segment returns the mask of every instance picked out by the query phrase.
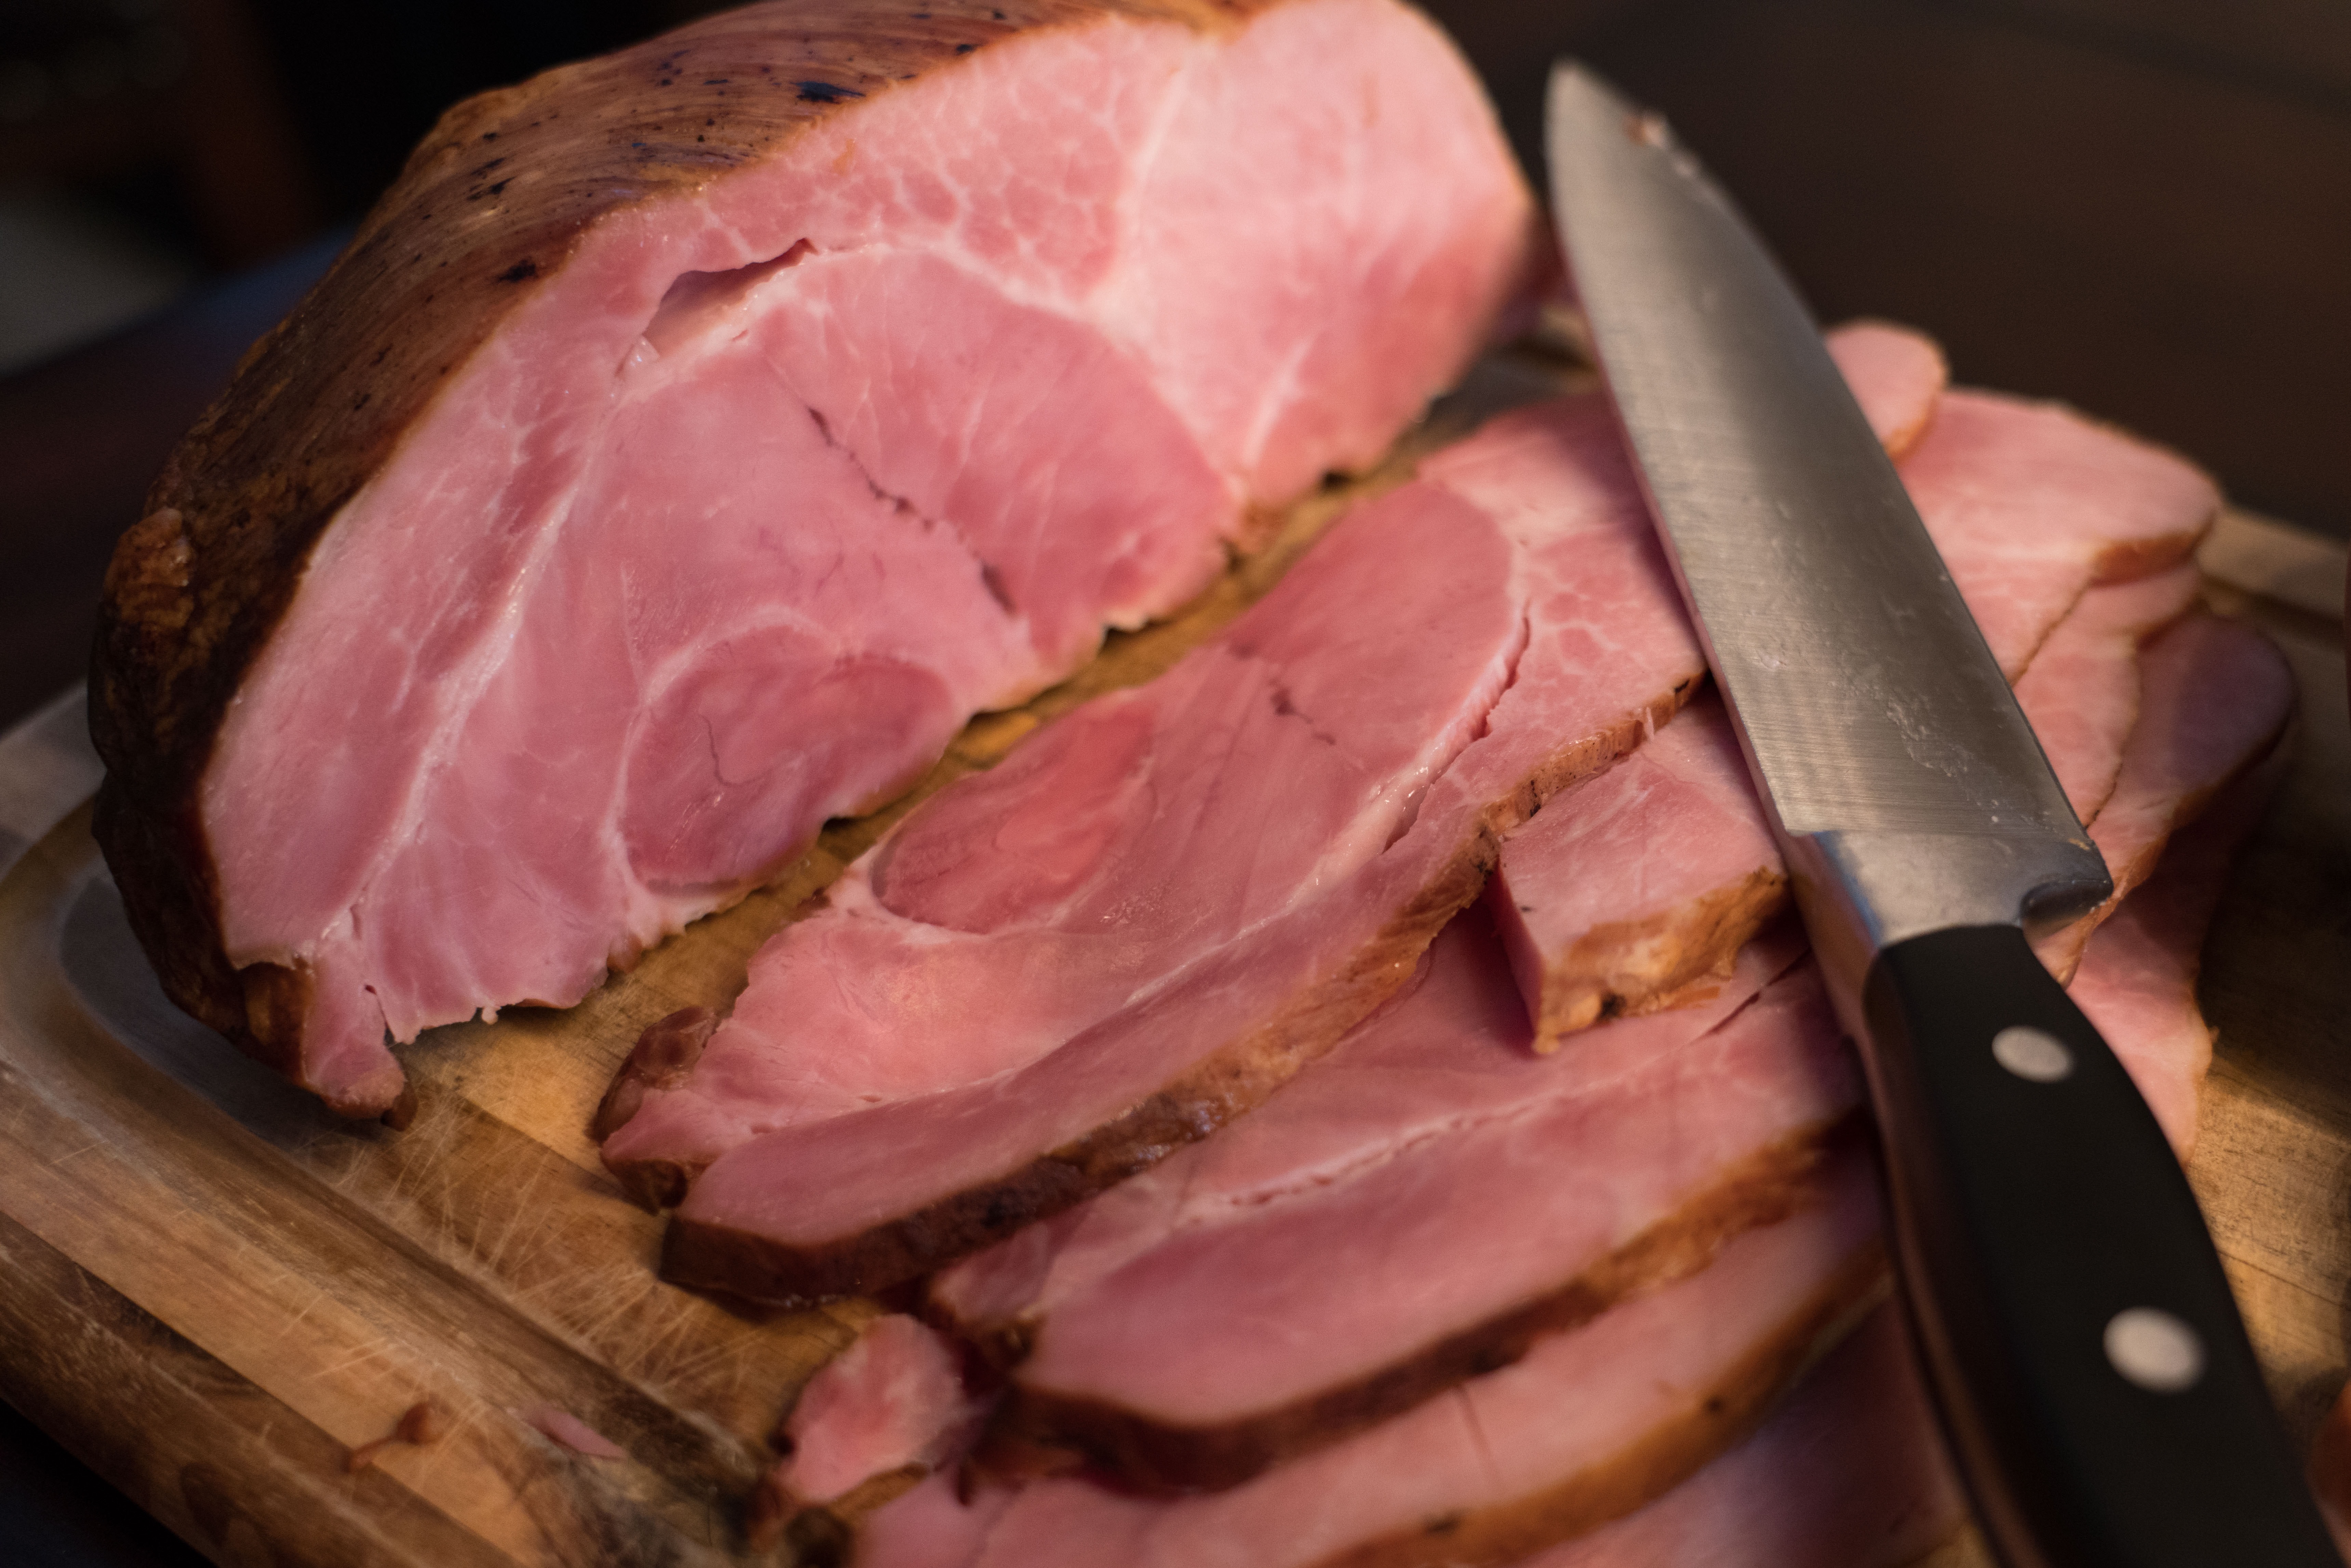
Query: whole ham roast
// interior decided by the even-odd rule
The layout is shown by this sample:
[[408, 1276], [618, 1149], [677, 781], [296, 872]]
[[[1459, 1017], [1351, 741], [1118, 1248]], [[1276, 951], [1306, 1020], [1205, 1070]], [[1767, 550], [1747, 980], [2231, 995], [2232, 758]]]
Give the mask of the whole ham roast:
[[92, 684], [93, 729], [108, 768], [96, 829], [136, 930], [175, 1001], [350, 1114], [397, 1112], [404, 1082], [386, 1041], [515, 1003], [569, 1004], [649, 945], [786, 870], [829, 817], [872, 808], [914, 781], [973, 712], [1021, 701], [1086, 659], [1103, 632], [1164, 613], [1201, 589], [1270, 506], [1375, 456], [1478, 350], [1532, 263], [1529, 199], [1474, 78], [1430, 24], [1394, 0], [1024, 0], [887, 8], [856, 0], [778, 0], [469, 100], [444, 115], [320, 286], [242, 365], [229, 390], [173, 455], [111, 567]]

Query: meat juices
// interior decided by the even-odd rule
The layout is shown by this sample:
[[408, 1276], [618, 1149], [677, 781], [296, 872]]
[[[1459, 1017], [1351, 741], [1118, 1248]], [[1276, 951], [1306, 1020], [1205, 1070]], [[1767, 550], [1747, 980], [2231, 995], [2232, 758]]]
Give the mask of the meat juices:
[[113, 564], [93, 685], [93, 728], [109, 767], [97, 827], [133, 924], [174, 999], [351, 1114], [392, 1107], [403, 1082], [384, 1040], [517, 1002], [568, 1004], [646, 946], [779, 873], [831, 815], [867, 809], [917, 777], [972, 711], [1020, 700], [1086, 658], [1106, 625], [1134, 625], [1189, 598], [1251, 534], [1253, 511], [1372, 458], [1467, 361], [1530, 264], [1530, 201], [1473, 77], [1440, 34], [1393, 0], [1289, 0], [1237, 7], [1052, 0], [1016, 20], [849, 4], [755, 6], [468, 101], [444, 117], [334, 268], [178, 450]]

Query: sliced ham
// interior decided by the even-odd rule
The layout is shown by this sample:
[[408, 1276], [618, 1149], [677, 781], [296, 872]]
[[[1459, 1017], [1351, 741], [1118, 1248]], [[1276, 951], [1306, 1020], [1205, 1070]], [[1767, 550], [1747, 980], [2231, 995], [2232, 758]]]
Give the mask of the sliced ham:
[[[1684, 1485], [1620, 1522], [1528, 1561], [1527, 1568], [1887, 1568], [1914, 1562], [1959, 1526], [1966, 1511], [1891, 1304], [1816, 1368], [1756, 1433]], [[2092, 937], [2070, 991], [2115, 1049], [2184, 1160], [2192, 1146], [2199, 1090], [2210, 1061], [2211, 1035], [2194, 997], [2199, 954], [2234, 852], [2258, 820], [2275, 770], [2264, 769], [2244, 779], [2165, 849], [2158, 869]], [[2321, 1497], [2350, 1495], [2351, 1463], [2337, 1458], [2320, 1484]], [[2341, 1455], [2351, 1457], [2338, 1435], [2351, 1429], [2339, 1412], [2330, 1422]]]
[[[2139, 707], [2138, 644], [2185, 612], [2195, 594], [2195, 568], [2185, 563], [2104, 587], [2099, 580], [2189, 549], [2208, 526], [2217, 501], [2207, 481], [2179, 459], [2067, 413], [1961, 392], [1901, 472], [1949, 567], [2016, 685], [2019, 700], [2081, 817], [2093, 820], [2109, 793]], [[1784, 873], [1724, 714], [1708, 701], [1684, 716], [1654, 744], [1510, 834], [1489, 894], [1543, 1051], [1602, 1018], [1668, 1007], [1725, 970], [1736, 948], [1787, 902]], [[1893, 346], [1862, 339], [1879, 361], [1894, 361]], [[1605, 878], [1580, 872], [1593, 862], [1613, 868]]]
[[[1033, 1463], [1048, 1448], [1135, 1484], [1169, 1490], [1227, 1487], [1424, 1400], [1635, 1295], [1701, 1269], [1728, 1239], [1800, 1206], [1837, 1125], [1860, 1106], [1860, 1085], [1809, 964], [1723, 1019], [1683, 1012], [1610, 1026], [1555, 1064], [1529, 1058], [1523, 1019], [1500, 1035], [1466, 1030], [1449, 1013], [1459, 991], [1482, 988], [1506, 1004], [1511, 990], [1492, 941], [1468, 921], [1437, 954], [1423, 995], [1362, 1039], [1369, 1057], [1325, 1078], [1323, 1063], [1295, 1087], [1303, 1114], [1346, 1124], [1359, 1162], [1343, 1171], [1288, 1171], [1285, 1184], [1236, 1195], [1213, 1157], [1151, 1176], [1172, 1212], [1090, 1219], [1073, 1233], [1074, 1265], [1048, 1274], [1026, 1326], [1027, 1347], [990, 1437], [1004, 1464]], [[1383, 1144], [1374, 1083], [1397, 1102], [1450, 1072], [1516, 1078], [1515, 1096], [1491, 1092], [1457, 1122]], [[1252, 1120], [1239, 1124], [1243, 1160], [1274, 1163]], [[1134, 1255], [1108, 1269], [1102, 1254], [1123, 1243]], [[1206, 1196], [1180, 1186], [1196, 1169]]]
[[[1875, 1253], [1822, 1241], [1868, 1218], [1866, 1172], [1849, 1156], [1817, 1174], [1827, 1205], [1745, 1234], [1694, 1277], [1635, 1299], [1415, 1410], [1222, 1493], [1152, 1502], [1073, 1478], [977, 1490], [965, 1502], [945, 1477], [885, 1507], [869, 1523], [860, 1561], [879, 1568], [949, 1568], [994, 1563], [1499, 1563], [1558, 1541], [1532, 1568], [1886, 1568], [1913, 1560], [1957, 1526], [1962, 1509], [1892, 1310], [1880, 1309], [1749, 1437], [1744, 1425], [1768, 1401], [1752, 1382], [1764, 1368], [1784, 1385], [1883, 1281]], [[2258, 778], [2180, 836], [2159, 871], [2095, 938], [2075, 986], [2153, 1103], [2193, 1105], [2204, 1060], [2161, 1045], [2184, 1022], [2201, 1031], [2191, 988], [2194, 956], [2231, 852], [2259, 812]], [[1805, 1295], [1836, 1312], [1784, 1312]], [[1607, 1026], [1591, 1038], [1655, 1025], [1648, 1019]], [[1343, 1054], [1284, 1093], [1302, 1092]], [[1686, 1485], [1673, 1482], [1719, 1450]]]
[[1908, 1568], [1957, 1531], [1967, 1517], [1966, 1500], [1949, 1468], [1898, 1309], [1890, 1301], [1813, 1369], [1757, 1431], [1678, 1487], [1635, 1514], [1524, 1560], [1523, 1568]]
[[[1251, 1118], [1091, 1204], [947, 1270], [932, 1286], [935, 1305], [1017, 1368], [992, 1440], [1003, 1466], [1082, 1461], [1149, 1487], [1222, 1487], [1417, 1400], [1635, 1290], [1701, 1264], [1722, 1237], [1770, 1212], [1770, 1195], [1857, 1096], [1809, 967], [1747, 1002], [1791, 957], [1785, 942], [1750, 950], [1708, 1006], [1589, 1030], [1563, 1065], [1547, 1066], [1527, 1053], [1528, 1026], [1480, 922], [1461, 920], [1437, 944], [1427, 976], [1405, 1001], [1354, 1035]], [[2171, 738], [2135, 743], [2135, 754], [2174, 756], [2193, 734], [2212, 778], [2240, 771], [2270, 738], [2260, 724], [2213, 733], [2217, 712], [2241, 703], [2243, 683], [2214, 680], [2174, 659], [2150, 662], [2147, 722]], [[1727, 800], [1698, 792], [1655, 811], [1637, 832], [1593, 837], [1586, 859], [1551, 863], [1552, 887], [1653, 890], [1649, 867], [1684, 864], [1682, 846], [1712, 831]], [[2115, 1023], [2130, 1050], [2184, 1058], [2204, 1040], [2152, 977], [2192, 973], [2192, 956], [2148, 950], [2123, 994], [2158, 998], [2153, 1018], [2095, 983], [2085, 1005], [2125, 1009]], [[1550, 809], [1564, 813], [1683, 733], [1715, 731], [1721, 771], [1734, 768], [1720, 717], [1685, 714], [1640, 755]], [[2150, 1079], [2175, 1120], [2197, 1077], [2158, 1071]], [[1703, 906], [1710, 877], [1688, 876], [1681, 894]], [[1742, 783], [1734, 793], [1760, 836], [1760, 814]], [[2111, 652], [2128, 664], [2136, 643], [2126, 637]]]
[[606, 1161], [650, 1197], [671, 1197], [692, 1180], [664, 1254], [674, 1278], [789, 1301], [882, 1286], [925, 1271], [1081, 1199], [1252, 1105], [1395, 989], [1437, 928], [1479, 887], [1499, 831], [1635, 745], [1686, 697], [1701, 667], [1603, 406], [1588, 397], [1504, 416], [1343, 525], [1226, 636], [1151, 686], [1098, 701], [1049, 729], [993, 775], [943, 790], [841, 880], [824, 913], [787, 931], [755, 960], [751, 985], [685, 1086], [657, 1093], [604, 1145]]
[[1487, 895], [1533, 1026], [1533, 1049], [1554, 1051], [1563, 1036], [1607, 1018], [1681, 1006], [1720, 978], [1740, 946], [1789, 902], [1785, 873], [1729, 722], [1719, 700], [1709, 693], [1620, 765], [1543, 810], [1506, 840]]
[[2136, 580], [2091, 588], [2047, 637], [2015, 685], [2016, 695], [2080, 821], [2094, 824], [2114, 789], [2129, 736], [2139, 717], [2142, 682], [2138, 655], [2141, 644], [2187, 612], [2198, 594], [2198, 570], [2190, 561]]
[[2141, 708], [2106, 803], [2089, 830], [2116, 883], [2113, 896], [2092, 915], [2036, 942], [2036, 950], [2053, 974], [2070, 978], [2093, 932], [2153, 870], [2171, 833], [2198, 816], [2224, 788], [2270, 756], [2293, 714], [2295, 688], [2291, 671], [2273, 644], [2248, 626], [2198, 613], [2179, 622], [2147, 645], [2140, 659], [2143, 680]]
[[966, 1391], [957, 1348], [910, 1316], [887, 1313], [866, 1325], [853, 1343], [818, 1371], [799, 1395], [781, 1430], [787, 1457], [776, 1469], [775, 1484], [791, 1499], [820, 1504], [840, 1498], [870, 1479], [910, 1468], [927, 1469], [960, 1455], [970, 1436], [967, 1427], [979, 1407]]
[[114, 562], [93, 683], [93, 727], [110, 768], [96, 824], [134, 925], [175, 999], [350, 1113], [385, 1111], [403, 1083], [385, 1040], [518, 1002], [568, 1004], [653, 941], [779, 873], [831, 815], [868, 809], [918, 776], [972, 711], [1019, 700], [1074, 667], [1109, 625], [1133, 626], [1196, 593], [1266, 507], [1372, 458], [1467, 361], [1530, 264], [1529, 198], [1473, 76], [1427, 21], [1393, 0], [1277, 0], [1223, 8], [1156, 1], [914, 11], [758, 5], [465, 103], [444, 116], [318, 290], [257, 350], [171, 462]]
[[909, 1550], [904, 1562], [1032, 1568], [1122, 1563], [1145, 1568], [1277, 1568], [1356, 1561], [1428, 1565], [1501, 1563], [1625, 1514], [1693, 1470], [1749, 1427], [1770, 1399], [1883, 1288], [1873, 1179], [1865, 1160], [1850, 1154], [1818, 1173], [1821, 1197], [1787, 1219], [1745, 1232], [1695, 1277], [1635, 1298], [1575, 1331], [1543, 1339], [1519, 1363], [1461, 1385], [1446, 1396], [1228, 1490], [1164, 1500], [1115, 1492], [1078, 1478], [1031, 1482], [1008, 1501], [984, 1490], [961, 1521], [947, 1513], [939, 1496], [912, 1501], [922, 1529], [896, 1531], [883, 1510], [862, 1562], [871, 1568], [897, 1568], [883, 1542]]
[[2090, 584], [2145, 577], [2186, 560], [2219, 510], [2220, 494], [2208, 476], [2177, 455], [2062, 408], [1984, 392], [1955, 390], [1940, 400], [1932, 426], [1904, 462], [1901, 476], [1998, 664], [2013, 684], [2045, 638]]

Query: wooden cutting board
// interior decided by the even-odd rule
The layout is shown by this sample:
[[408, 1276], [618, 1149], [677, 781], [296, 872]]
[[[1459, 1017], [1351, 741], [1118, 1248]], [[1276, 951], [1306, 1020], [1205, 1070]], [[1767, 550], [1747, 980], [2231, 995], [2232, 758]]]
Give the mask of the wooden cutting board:
[[[89, 835], [87, 799], [98, 778], [73, 696], [0, 740], [0, 1393], [201, 1551], [227, 1564], [699, 1563], [746, 1560], [741, 1508], [799, 1383], [878, 1308], [858, 1301], [801, 1314], [763, 1313], [672, 1288], [653, 1273], [661, 1222], [623, 1201], [583, 1131], [611, 1071], [645, 1023], [686, 1003], [728, 1004], [758, 945], [904, 809], [831, 829], [791, 880], [662, 946], [577, 1007], [436, 1030], [402, 1053], [421, 1104], [407, 1132], [342, 1122], [235, 1052], [162, 999]], [[2211, 597], [2277, 635], [2304, 684], [2301, 748], [2280, 799], [2234, 881], [2210, 949], [2207, 1001], [2223, 1036], [2194, 1171], [2289, 1424], [2304, 1437], [2344, 1378], [2351, 1239], [2351, 1062], [2335, 1055], [2351, 1015], [2351, 781], [2338, 598], [2294, 602], [2320, 576], [2340, 594], [2342, 550], [2276, 527], [2231, 518], [2207, 565], [2263, 595], [2214, 582]], [[1099, 691], [1154, 675], [1251, 602], [1347, 504], [1405, 473], [1412, 455], [1496, 407], [1559, 387], [1556, 365], [1498, 357], [1377, 475], [1321, 494], [1288, 514], [1274, 543], [1178, 620], [1113, 642], [1081, 675], [1021, 710], [976, 721], [916, 795], [998, 758], [1041, 721]], [[350, 1456], [429, 1399], [447, 1430], [429, 1446], [391, 1445], [356, 1474]], [[624, 1459], [590, 1459], [543, 1437], [533, 1416], [564, 1410], [622, 1447]], [[1964, 1539], [1937, 1556], [1957, 1564], [1977, 1551]]]

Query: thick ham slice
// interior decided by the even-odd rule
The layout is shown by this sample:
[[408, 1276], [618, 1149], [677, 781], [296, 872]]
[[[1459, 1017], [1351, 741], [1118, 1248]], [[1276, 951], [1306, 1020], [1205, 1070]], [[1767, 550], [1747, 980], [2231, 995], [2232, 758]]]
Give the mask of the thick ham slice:
[[261, 347], [169, 465], [112, 569], [93, 685], [93, 727], [110, 768], [97, 825], [134, 925], [175, 999], [350, 1113], [384, 1111], [403, 1082], [384, 1040], [516, 1002], [569, 1003], [649, 944], [779, 872], [830, 815], [866, 809], [918, 776], [970, 713], [1036, 692], [1087, 656], [1105, 624], [1134, 625], [1197, 591], [1264, 507], [1374, 456], [1471, 355], [1529, 263], [1529, 199], [1472, 75], [1425, 18], [1391, 0], [1069, 0], [923, 10], [828, 0], [753, 6], [461, 105], [444, 118], [318, 291]]
[[1720, 979], [1733, 955], [1789, 901], [1785, 873], [1727, 715], [1709, 693], [1632, 757], [1544, 810], [1507, 839], [1487, 896], [1533, 1026], [1532, 1049], [1548, 1053], [1567, 1035], [1611, 1016], [1634, 1016], [1683, 1004]]

